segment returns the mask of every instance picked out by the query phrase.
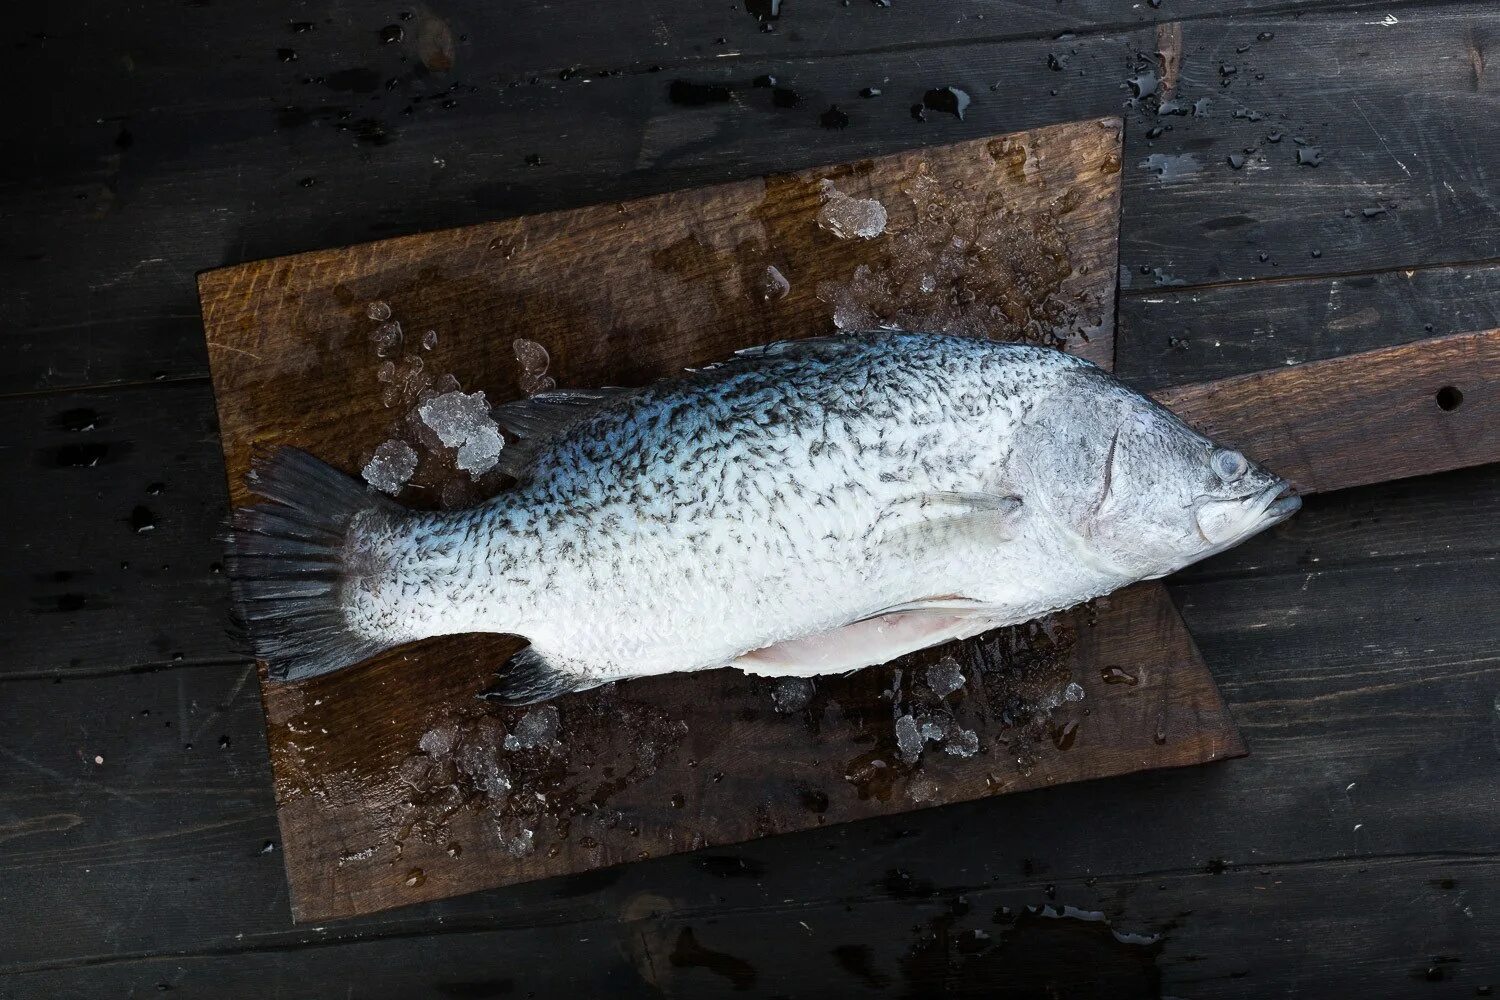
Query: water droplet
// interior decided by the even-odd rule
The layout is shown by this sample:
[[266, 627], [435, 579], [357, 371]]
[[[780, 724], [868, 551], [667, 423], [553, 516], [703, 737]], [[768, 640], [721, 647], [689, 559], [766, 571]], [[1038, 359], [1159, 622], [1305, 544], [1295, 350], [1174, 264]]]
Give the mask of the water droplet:
[[397, 24], [389, 24], [381, 29], [378, 35], [379, 41], [383, 44], [393, 44], [401, 42], [404, 37], [404, 30], [402, 26]]
[[960, 120], [964, 119], [966, 111], [972, 100], [966, 91], [952, 85], [928, 90], [923, 96], [923, 105], [928, 109], [939, 112], [952, 114]]
[[1127, 82], [1136, 98], [1142, 98], [1154, 95], [1158, 91], [1160, 80], [1154, 72], [1143, 72], [1137, 76], [1129, 78]]
[[837, 104], [833, 104], [820, 115], [820, 123], [826, 129], [840, 129], [847, 128], [850, 123], [850, 117]]
[[766, 302], [777, 301], [784, 298], [789, 294], [791, 286], [789, 281], [775, 265], [768, 265], [757, 283], [757, 291], [762, 301]]
[[1124, 684], [1132, 686], [1138, 684], [1138, 677], [1115, 665], [1104, 667], [1101, 676], [1105, 683], [1112, 684]]
[[138, 534], [146, 534], [154, 531], [157, 526], [156, 517], [147, 507], [137, 505], [130, 515], [129, 522], [133, 531]]
[[392, 314], [389, 304], [381, 300], [375, 300], [368, 304], [366, 312], [369, 319], [378, 322], [383, 322], [389, 320]]
[[426, 879], [424, 871], [420, 868], [413, 868], [408, 873], [404, 881], [405, 886], [413, 888], [418, 887], [425, 883]]

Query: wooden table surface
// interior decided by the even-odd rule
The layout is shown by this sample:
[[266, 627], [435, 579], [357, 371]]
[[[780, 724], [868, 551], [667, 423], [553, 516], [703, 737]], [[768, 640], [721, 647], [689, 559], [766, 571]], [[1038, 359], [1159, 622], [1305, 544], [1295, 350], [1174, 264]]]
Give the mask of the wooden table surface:
[[[989, 0], [786, 0], [771, 30], [735, 4], [668, 0], [630, 8], [568, 0], [396, 5], [149, 1], [7, 11], [12, 123], [0, 177], [0, 451], [6, 466], [0, 540], [0, 997], [297, 997], [888, 996], [1469, 997], [1500, 986], [1500, 609], [1500, 466], [1315, 496], [1293, 522], [1168, 581], [1249, 743], [1251, 757], [1214, 766], [1051, 789], [535, 883], [323, 926], [291, 926], [253, 666], [231, 629], [217, 543], [227, 499], [193, 276], [200, 270], [255, 258], [636, 196], [1092, 116], [1125, 116], [1118, 367], [1139, 388], [1158, 389], [1500, 323], [1500, 9], [1483, 2], [1354, 3], [1319, 0], [1081, 0], [1028, 4]], [[972, 97], [962, 119], [937, 108], [912, 116], [925, 91], [949, 85]], [[848, 127], [820, 124], [835, 103]]]

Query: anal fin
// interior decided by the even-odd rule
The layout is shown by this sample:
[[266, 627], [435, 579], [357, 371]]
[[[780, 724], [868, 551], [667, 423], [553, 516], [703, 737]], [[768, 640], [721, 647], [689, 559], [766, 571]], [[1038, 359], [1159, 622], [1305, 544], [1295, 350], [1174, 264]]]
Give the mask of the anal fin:
[[528, 646], [514, 654], [501, 669], [495, 683], [478, 696], [482, 699], [513, 706], [521, 706], [535, 704], [569, 692], [594, 685], [585, 682], [575, 674], [555, 666], [542, 654]]

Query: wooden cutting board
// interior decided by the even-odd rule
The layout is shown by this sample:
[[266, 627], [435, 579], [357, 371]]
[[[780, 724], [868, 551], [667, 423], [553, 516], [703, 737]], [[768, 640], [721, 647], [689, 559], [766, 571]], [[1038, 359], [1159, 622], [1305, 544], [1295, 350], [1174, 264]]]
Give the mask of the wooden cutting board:
[[[1163, 588], [1147, 584], [1076, 612], [843, 677], [780, 684], [727, 670], [633, 681], [563, 698], [517, 730], [527, 711], [497, 709], [474, 699], [520, 642], [496, 636], [449, 637], [394, 651], [352, 670], [296, 685], [265, 685], [263, 692], [294, 917], [319, 920], [792, 830], [1136, 770], [1194, 764], [1245, 752], [1212, 681]], [[240, 265], [201, 275], [200, 287], [232, 502], [253, 503], [243, 481], [254, 448], [295, 444], [356, 475], [381, 441], [404, 436], [424, 457], [401, 501], [423, 507], [471, 503], [504, 487], [496, 478], [470, 483], [441, 448], [426, 448], [407, 417], [419, 392], [452, 377], [498, 402], [520, 395], [515, 338], [540, 342], [552, 355], [547, 375], [568, 387], [644, 383], [758, 343], [884, 323], [1051, 344], [1112, 364], [1121, 123], [1108, 118], [675, 194]], [[897, 742], [897, 719], [908, 714], [942, 735], [911, 761]], [[952, 672], [951, 653], [964, 685], [940, 697]]]

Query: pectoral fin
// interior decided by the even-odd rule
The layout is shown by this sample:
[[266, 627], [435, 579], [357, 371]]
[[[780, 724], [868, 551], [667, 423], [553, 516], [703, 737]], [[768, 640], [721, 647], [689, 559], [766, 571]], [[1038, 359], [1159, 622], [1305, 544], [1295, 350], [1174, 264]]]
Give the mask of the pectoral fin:
[[937, 491], [918, 495], [895, 505], [888, 514], [885, 541], [893, 545], [934, 547], [964, 539], [999, 543], [1015, 537], [1019, 523], [1025, 513], [1025, 505], [1020, 495], [1009, 493]]

